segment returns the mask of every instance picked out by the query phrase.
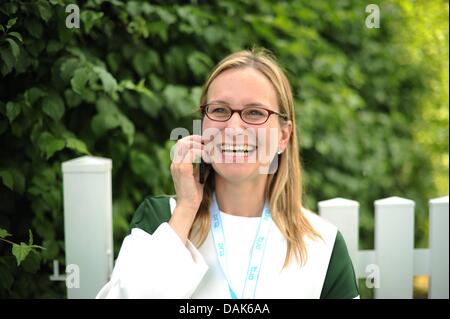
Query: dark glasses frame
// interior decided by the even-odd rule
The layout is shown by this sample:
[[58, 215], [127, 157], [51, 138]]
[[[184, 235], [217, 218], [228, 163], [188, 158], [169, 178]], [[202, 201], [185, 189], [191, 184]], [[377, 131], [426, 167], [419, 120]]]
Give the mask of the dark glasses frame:
[[239, 110], [233, 109], [227, 105], [220, 105], [222, 106], [229, 109], [231, 111], [230, 116], [226, 119], [222, 120], [212, 119], [212, 118], [208, 116], [207, 108], [212, 104], [220, 104], [218, 103], [207, 103], [200, 106], [200, 110], [202, 114], [202, 115], [206, 115], [210, 120], [218, 122], [225, 122], [229, 120], [233, 115], [235, 112], [238, 113], [242, 121], [248, 124], [253, 125], [259, 125], [263, 124], [267, 122], [270, 116], [274, 114], [280, 117], [285, 121], [287, 121], [289, 117], [285, 114], [280, 113], [269, 109], [264, 107], [256, 106], [250, 108], [254, 109], [260, 109], [265, 111], [269, 113], [268, 114], [267, 117], [265, 121], [260, 123], [250, 123], [244, 120], [242, 116], [242, 111], [243, 113], [246, 109]]

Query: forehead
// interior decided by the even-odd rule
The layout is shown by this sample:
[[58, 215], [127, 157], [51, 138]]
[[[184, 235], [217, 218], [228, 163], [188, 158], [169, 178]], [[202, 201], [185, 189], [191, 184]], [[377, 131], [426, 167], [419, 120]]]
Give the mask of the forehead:
[[238, 106], [253, 103], [258, 103], [273, 107], [277, 105], [277, 101], [275, 89], [269, 79], [259, 71], [253, 68], [247, 67], [246, 68], [236, 69], [230, 69], [223, 72], [216, 77], [209, 86], [207, 97], [207, 101], [218, 100], [222, 100]]

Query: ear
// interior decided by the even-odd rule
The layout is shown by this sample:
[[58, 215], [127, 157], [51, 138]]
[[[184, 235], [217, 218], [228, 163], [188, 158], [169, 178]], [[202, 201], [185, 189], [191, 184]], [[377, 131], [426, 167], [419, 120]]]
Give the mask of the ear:
[[281, 134], [280, 135], [279, 144], [278, 142], [279, 151], [283, 152], [286, 149], [290, 139], [292, 131], [292, 123], [289, 119], [287, 122], [283, 123], [280, 129]]

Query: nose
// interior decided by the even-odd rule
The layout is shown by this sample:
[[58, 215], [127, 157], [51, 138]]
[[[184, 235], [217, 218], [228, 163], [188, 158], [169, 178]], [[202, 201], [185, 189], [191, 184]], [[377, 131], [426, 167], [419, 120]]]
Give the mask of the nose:
[[244, 143], [245, 141], [245, 132], [246, 124], [241, 118], [237, 112], [234, 112], [231, 117], [226, 123], [225, 134], [225, 143]]
[[237, 112], [234, 112], [230, 118], [227, 122], [227, 127], [234, 128], [244, 128], [245, 126], [245, 121], [244, 123], [240, 116]]

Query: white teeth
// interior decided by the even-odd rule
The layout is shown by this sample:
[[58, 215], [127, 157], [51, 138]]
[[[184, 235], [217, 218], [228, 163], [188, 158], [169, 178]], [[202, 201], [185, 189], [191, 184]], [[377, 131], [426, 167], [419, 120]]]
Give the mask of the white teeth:
[[240, 145], [226, 144], [222, 144], [221, 147], [222, 151], [225, 152], [250, 152], [254, 150], [255, 148], [254, 146], [246, 145]]

